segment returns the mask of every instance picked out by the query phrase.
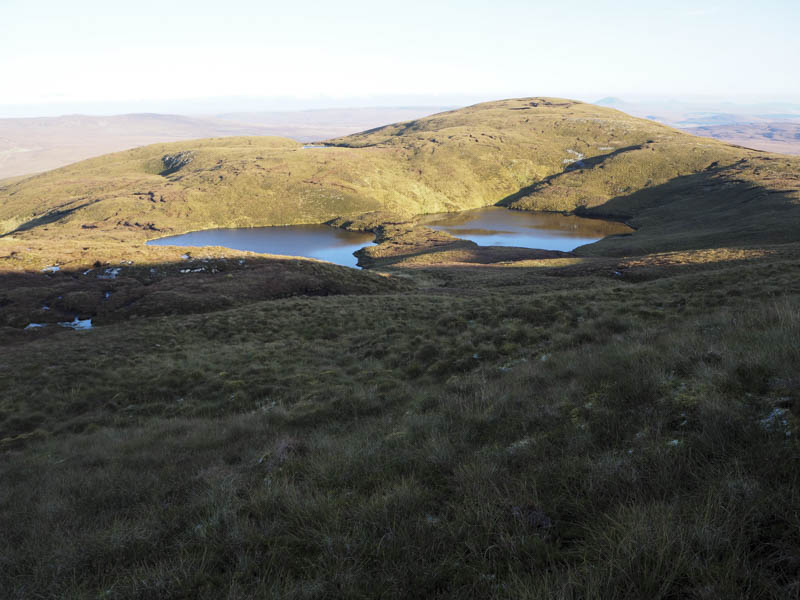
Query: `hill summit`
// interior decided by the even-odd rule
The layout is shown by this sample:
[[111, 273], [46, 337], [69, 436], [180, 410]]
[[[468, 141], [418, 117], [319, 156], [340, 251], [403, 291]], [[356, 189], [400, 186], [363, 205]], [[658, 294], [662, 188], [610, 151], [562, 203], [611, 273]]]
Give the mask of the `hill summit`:
[[[635, 226], [643, 211], [672, 206], [657, 222], [709, 211], [703, 197], [732, 190], [731, 181], [749, 181], [744, 187], [796, 191], [796, 181], [789, 183], [795, 162], [684, 133], [604, 107], [569, 100], [537, 97], [488, 102], [306, 146], [286, 138], [264, 137], [219, 138], [148, 146], [92, 159], [0, 187], [0, 233], [12, 236], [97, 238], [112, 235], [114, 239], [134, 241], [205, 228], [321, 223], [375, 211], [408, 217], [424, 213], [463, 210], [498, 204], [518, 209], [572, 212], [630, 220]], [[768, 216], [768, 226], [778, 238], [793, 237], [770, 207], [783, 205], [783, 195], [757, 205], [755, 212]], [[700, 225], [737, 218], [730, 206], [713, 204], [712, 211]], [[681, 243], [668, 231], [661, 232], [665, 238], [650, 247], [697, 245], [697, 241]], [[675, 183], [682, 185], [680, 195], [694, 197], [677, 211]], [[615, 252], [630, 252], [630, 245]], [[718, 243], [718, 236], [704, 243]]]

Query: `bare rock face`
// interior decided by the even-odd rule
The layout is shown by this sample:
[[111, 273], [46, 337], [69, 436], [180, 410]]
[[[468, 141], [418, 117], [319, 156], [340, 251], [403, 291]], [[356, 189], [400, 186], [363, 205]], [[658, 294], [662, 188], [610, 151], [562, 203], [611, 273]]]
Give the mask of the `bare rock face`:
[[159, 174], [163, 176], [169, 175], [179, 170], [193, 161], [194, 157], [194, 153], [190, 151], [185, 151], [172, 155], [164, 155], [161, 159], [165, 169]]

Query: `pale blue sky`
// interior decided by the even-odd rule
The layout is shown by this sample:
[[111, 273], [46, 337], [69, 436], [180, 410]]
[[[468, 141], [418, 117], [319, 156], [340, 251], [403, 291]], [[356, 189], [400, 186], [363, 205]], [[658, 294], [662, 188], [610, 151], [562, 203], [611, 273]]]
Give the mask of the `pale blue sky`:
[[632, 99], [645, 96], [688, 97], [711, 96], [719, 99], [800, 101], [800, 4], [799, 0], [644, 2], [640, 0], [549, 2], [510, 0], [440, 2], [433, 0], [382, 2], [375, 0], [281, 2], [233, 0], [143, 0], [122, 4], [108, 0], [0, 0], [0, 105], [22, 105], [30, 114], [47, 113], [47, 105], [94, 106], [138, 106], [147, 111], [169, 100], [212, 97], [311, 98], [392, 98], [495, 98], [518, 95], [546, 95], [593, 99], [610, 95]]

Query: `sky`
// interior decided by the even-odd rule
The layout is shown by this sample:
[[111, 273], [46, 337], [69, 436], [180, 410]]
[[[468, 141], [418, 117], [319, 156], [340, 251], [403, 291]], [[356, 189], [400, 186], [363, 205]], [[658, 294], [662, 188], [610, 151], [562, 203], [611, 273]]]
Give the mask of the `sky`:
[[0, 0], [0, 116], [37, 116], [66, 110], [97, 113], [158, 111], [160, 107], [182, 108], [182, 113], [263, 108], [311, 108], [342, 105], [455, 104], [506, 97], [541, 95], [593, 100], [609, 95], [624, 98], [711, 98], [734, 101], [800, 101], [800, 3], [796, 0], [725, 1], [679, 0], [657, 3], [638, 1], [439, 0], [307, 0], [296, 2], [265, 0], [140, 0], [133, 2], [82, 0]]

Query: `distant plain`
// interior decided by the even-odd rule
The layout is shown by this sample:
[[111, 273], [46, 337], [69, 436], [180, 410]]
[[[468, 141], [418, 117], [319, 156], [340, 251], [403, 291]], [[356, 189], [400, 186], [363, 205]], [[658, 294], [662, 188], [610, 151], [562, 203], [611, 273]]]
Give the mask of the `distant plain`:
[[303, 142], [342, 136], [372, 128], [390, 122], [413, 119], [446, 109], [438, 106], [419, 107], [328, 109], [298, 111], [233, 112], [216, 115], [194, 116], [149, 113], [108, 116], [70, 115], [56, 117], [0, 119], [0, 180], [49, 170], [92, 157], [155, 143], [214, 137], [247, 136], [276, 136], [287, 137]]

